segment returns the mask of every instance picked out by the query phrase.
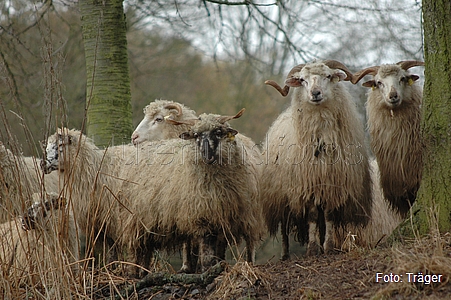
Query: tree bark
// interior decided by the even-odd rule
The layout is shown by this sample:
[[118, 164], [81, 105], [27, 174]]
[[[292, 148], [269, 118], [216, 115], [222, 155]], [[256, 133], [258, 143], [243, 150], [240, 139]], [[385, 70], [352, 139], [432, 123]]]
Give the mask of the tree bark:
[[87, 95], [86, 99], [87, 119], [86, 130], [89, 137], [93, 138], [95, 143], [100, 146], [105, 146], [111, 144], [121, 144], [125, 139], [128, 143], [132, 130], [132, 113], [126, 37], [126, 24], [122, 0], [80, 0], [79, 4], [86, 61], [87, 83]]
[[449, 231], [451, 227], [451, 110], [451, 57], [451, 2], [447, 0], [422, 0], [424, 26], [425, 81], [423, 95], [423, 115], [422, 130], [425, 143], [425, 158], [422, 182], [418, 196], [418, 227], [421, 233], [426, 233], [433, 229], [437, 229], [441, 232]]

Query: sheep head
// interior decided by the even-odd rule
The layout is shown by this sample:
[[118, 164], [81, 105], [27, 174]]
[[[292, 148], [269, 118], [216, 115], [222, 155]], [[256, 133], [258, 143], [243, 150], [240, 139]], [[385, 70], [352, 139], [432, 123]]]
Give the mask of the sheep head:
[[235, 116], [223, 116], [212, 114], [201, 114], [198, 119], [185, 121], [183, 123], [175, 121], [170, 121], [174, 124], [188, 124], [192, 126], [190, 130], [181, 134], [180, 138], [187, 140], [194, 139], [202, 156], [204, 162], [208, 164], [213, 164], [214, 162], [218, 162], [220, 145], [223, 142], [228, 142], [233, 141], [238, 132], [227, 123], [230, 120], [241, 117], [245, 109], [243, 108]]
[[401, 61], [396, 64], [390, 64], [378, 66], [373, 66], [362, 70], [354, 74], [352, 81], [354, 85], [366, 75], [372, 75], [373, 79], [363, 83], [362, 86], [370, 88], [380, 93], [386, 106], [391, 109], [400, 106], [406, 93], [406, 88], [414, 84], [419, 78], [419, 76], [408, 73], [409, 68], [417, 66], [424, 66], [424, 62], [418, 61]]
[[283, 97], [287, 95], [290, 87], [299, 87], [303, 89], [306, 96], [310, 103], [315, 104], [319, 104], [328, 98], [329, 84], [334, 84], [340, 81], [350, 81], [353, 75], [346, 66], [339, 62], [334, 60], [327, 60], [322, 62], [316, 62], [298, 65], [293, 68], [289, 73], [285, 81], [285, 85], [283, 89], [275, 82], [271, 80], [265, 81], [265, 83], [277, 89]]
[[41, 160], [41, 168], [45, 174], [48, 174], [55, 170], [63, 172], [65, 168], [64, 163], [68, 161], [64, 156], [68, 152], [67, 146], [72, 144], [79, 137], [71, 131], [65, 128], [58, 129], [58, 130], [55, 134], [49, 137], [44, 154], [46, 158]]
[[163, 100], [156, 100], [145, 107], [143, 111], [145, 115], [143, 119], [136, 128], [131, 137], [132, 143], [135, 145], [147, 141], [156, 140], [160, 140], [168, 138], [165, 134], [168, 132], [167, 125], [168, 127], [167, 119], [180, 120], [183, 115], [183, 109], [181, 105], [175, 102]]
[[36, 228], [36, 223], [42, 222], [47, 215], [47, 212], [51, 210], [61, 209], [66, 206], [66, 198], [62, 197], [55, 193], [45, 193], [45, 200], [41, 199], [41, 195], [39, 193], [35, 193], [33, 196], [34, 203], [29, 207], [22, 217], [22, 229], [27, 231]]

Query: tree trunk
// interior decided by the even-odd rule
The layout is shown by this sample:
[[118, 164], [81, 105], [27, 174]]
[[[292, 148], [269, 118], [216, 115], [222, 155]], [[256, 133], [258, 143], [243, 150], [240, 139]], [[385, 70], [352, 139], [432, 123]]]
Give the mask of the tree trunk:
[[86, 61], [87, 83], [87, 98], [86, 102], [87, 114], [87, 123], [86, 127], [87, 135], [92, 138], [97, 145], [104, 146], [111, 144], [119, 144], [125, 141], [129, 141], [132, 130], [132, 115], [126, 34], [126, 24], [122, 0], [79, 0], [79, 4]]
[[[423, 110], [424, 116], [422, 127], [426, 147], [423, 176], [418, 199], [419, 213], [418, 224], [421, 233], [426, 233], [432, 229], [437, 229], [441, 232], [449, 231], [451, 227], [451, 99], [451, 50], [451, 4], [449, 0], [423, 0], [424, 38], [425, 64], [425, 81], [423, 97]], [[431, 215], [432, 210], [437, 213]]]

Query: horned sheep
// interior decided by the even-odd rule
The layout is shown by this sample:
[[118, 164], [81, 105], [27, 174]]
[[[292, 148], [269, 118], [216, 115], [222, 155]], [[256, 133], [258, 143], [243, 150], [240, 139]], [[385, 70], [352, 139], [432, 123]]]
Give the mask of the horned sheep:
[[[232, 129], [227, 122], [242, 115], [242, 111], [236, 115], [228, 117], [208, 114], [203, 114], [197, 119], [181, 122], [173, 121], [174, 124], [185, 124], [191, 126], [190, 130], [182, 134], [181, 138], [165, 140], [160, 143], [140, 144], [145, 153], [160, 154], [161, 157], [147, 157], [144, 161], [151, 165], [152, 172], [144, 171], [150, 167], [140, 162], [136, 168], [128, 168], [129, 173], [122, 176], [127, 179], [122, 189], [124, 198], [123, 203], [130, 203], [130, 210], [134, 212], [126, 221], [123, 244], [129, 244], [130, 251], [134, 249], [138, 258], [151, 253], [155, 244], [165, 248], [200, 240], [200, 260], [203, 268], [208, 267], [218, 256], [221, 260], [226, 253], [217, 253], [216, 243], [226, 240], [238, 243], [243, 239], [247, 242], [248, 261], [253, 259], [253, 251], [262, 234], [262, 216], [257, 202], [258, 192], [258, 173], [256, 168], [242, 162], [244, 145], [236, 130]], [[145, 187], [139, 190], [130, 188], [135, 184]], [[142, 176], [143, 172], [149, 175]]]
[[416, 198], [422, 175], [423, 144], [420, 131], [422, 95], [422, 89], [416, 82], [420, 77], [407, 72], [409, 68], [416, 66], [423, 66], [424, 62], [416, 61], [402, 61], [395, 64], [390, 64], [365, 68], [354, 75], [352, 82], [356, 83], [366, 75], [372, 75], [373, 79], [365, 82], [362, 86], [371, 88], [368, 94], [367, 104], [368, 126], [371, 139], [371, 148], [377, 160], [380, 170], [380, 179], [385, 198], [389, 201], [392, 207], [403, 217], [407, 215]]
[[[144, 117], [135, 130], [131, 138], [133, 144], [138, 145], [141, 143], [178, 138], [180, 134], [189, 130], [191, 126], [187, 124], [192, 120], [197, 119], [196, 113], [182, 104], [177, 102], [165, 100], [155, 100], [144, 108]], [[254, 142], [248, 137], [238, 133], [238, 136], [243, 143], [244, 147], [243, 152], [245, 156], [242, 161], [251, 167], [255, 167], [259, 164], [258, 160], [261, 156], [260, 150]], [[185, 243], [183, 246], [183, 260], [180, 272], [192, 272], [196, 263], [191, 252], [196, 256], [197, 254], [196, 244], [191, 245]], [[217, 251], [225, 252], [226, 242], [219, 246], [224, 248]]]
[[350, 224], [357, 226], [364, 226], [370, 221], [372, 205], [371, 180], [368, 157], [364, 144], [364, 131], [351, 96], [341, 82], [350, 80], [353, 76], [344, 65], [336, 61], [329, 60], [299, 65], [295, 67], [288, 73], [283, 90], [274, 80], [265, 82], [274, 87], [284, 96], [288, 94], [290, 87], [296, 87], [290, 107], [279, 116], [269, 129], [264, 146], [269, 161], [263, 166], [261, 180], [264, 214], [269, 231], [273, 236], [281, 222], [283, 248], [282, 259], [289, 259], [288, 236], [290, 230], [296, 229], [301, 239], [306, 237], [302, 233], [308, 229], [308, 238], [307, 255], [318, 254], [322, 248], [326, 254], [334, 250], [334, 232], [336, 228]]
[[175, 126], [167, 122], [168, 117], [172, 120], [179, 121], [188, 120], [198, 118], [195, 112], [186, 106], [180, 103], [166, 100], [156, 100], [147, 105], [143, 110], [145, 116], [143, 119], [138, 125], [134, 131], [131, 138], [134, 145], [147, 141], [164, 140], [178, 137], [181, 133], [189, 130], [189, 125], [183, 124]]
[[79, 252], [75, 224], [73, 217], [66, 206], [65, 199], [53, 193], [47, 194], [43, 200], [38, 192], [32, 195], [33, 203], [23, 215], [0, 225], [1, 246], [0, 247], [0, 258], [2, 269], [2, 274], [12, 280], [18, 280], [29, 279], [34, 283], [39, 282], [39, 276], [47, 272], [56, 268], [60, 270], [69, 270], [73, 272], [77, 272], [78, 250]]

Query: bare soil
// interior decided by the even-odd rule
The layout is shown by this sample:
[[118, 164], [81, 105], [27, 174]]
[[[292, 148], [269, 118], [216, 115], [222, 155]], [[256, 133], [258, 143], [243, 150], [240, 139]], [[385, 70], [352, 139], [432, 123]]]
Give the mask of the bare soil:
[[[337, 252], [337, 254], [308, 257], [296, 257], [286, 261], [276, 261], [252, 266], [245, 262], [239, 262], [233, 265], [228, 265], [227, 269], [210, 284], [206, 286], [200, 285], [169, 284], [159, 287], [149, 287], [141, 290], [129, 299], [284, 299], [451, 299], [451, 285], [448, 281], [451, 275], [451, 255], [450, 238], [448, 234], [438, 239], [428, 238], [401, 245], [369, 250], [360, 249], [356, 248], [349, 252]], [[427, 284], [418, 279], [413, 284], [413, 275], [420, 275], [440, 276], [439, 282]], [[384, 282], [383, 277], [377, 282], [376, 277], [379, 272], [381, 276], [387, 275], [392, 282]], [[398, 278], [394, 275], [399, 275], [400, 282], [393, 282]]]

